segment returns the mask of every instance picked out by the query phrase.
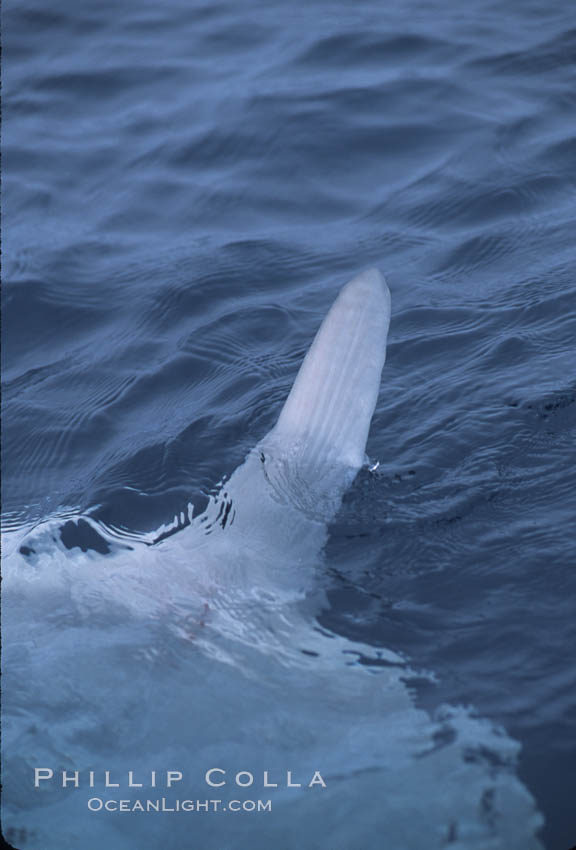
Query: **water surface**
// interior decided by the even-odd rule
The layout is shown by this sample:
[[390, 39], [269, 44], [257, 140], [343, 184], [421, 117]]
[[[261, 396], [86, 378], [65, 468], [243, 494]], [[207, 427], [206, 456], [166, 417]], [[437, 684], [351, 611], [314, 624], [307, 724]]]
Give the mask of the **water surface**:
[[329, 602], [317, 616], [320, 626], [353, 641], [403, 654], [438, 681], [414, 683], [415, 704], [431, 712], [441, 704], [471, 706], [522, 744], [518, 771], [547, 820], [541, 836], [547, 850], [566, 850], [576, 842], [574, 751], [576, 672], [574, 665], [576, 376], [574, 371], [575, 73], [576, 32], [570, 4], [476, 0], [464, 7], [445, 2], [243, 4], [194, 2], [77, 4], [56, 0], [48, 6], [28, 2], [4, 6], [4, 528], [17, 530], [49, 517], [85, 514], [129, 536], [152, 531], [182, 513], [204, 509], [208, 495], [274, 423], [308, 344], [340, 286], [360, 269], [376, 264], [387, 276], [394, 300], [387, 366], [367, 450], [379, 469], [361, 474], [333, 526], [321, 569]]

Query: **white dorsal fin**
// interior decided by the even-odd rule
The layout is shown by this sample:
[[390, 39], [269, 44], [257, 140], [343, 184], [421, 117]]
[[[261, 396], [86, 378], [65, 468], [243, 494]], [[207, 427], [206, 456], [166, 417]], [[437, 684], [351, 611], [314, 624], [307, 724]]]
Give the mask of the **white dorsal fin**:
[[357, 276], [343, 288], [323, 322], [304, 360], [276, 425], [270, 435], [277, 445], [298, 446], [297, 452], [300, 462], [307, 461], [317, 468], [319, 464], [335, 463], [358, 469], [364, 461], [366, 441], [379, 390], [382, 369], [385, 359], [386, 343], [390, 317], [390, 294], [382, 274], [376, 269], [370, 269]]

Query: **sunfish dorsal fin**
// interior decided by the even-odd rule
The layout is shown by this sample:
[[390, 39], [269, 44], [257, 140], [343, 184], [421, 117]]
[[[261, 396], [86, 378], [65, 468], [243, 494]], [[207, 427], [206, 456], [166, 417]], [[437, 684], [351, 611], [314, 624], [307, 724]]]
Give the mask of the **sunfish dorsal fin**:
[[259, 560], [251, 557], [246, 566], [252, 582], [278, 591], [280, 587], [299, 593], [310, 577], [307, 565], [325, 543], [327, 525], [337, 513], [343, 495], [364, 462], [366, 441], [379, 390], [390, 317], [390, 295], [382, 275], [375, 269], [360, 274], [343, 288], [323, 322], [304, 360], [276, 424], [234, 472], [225, 486], [220, 504], [213, 505], [215, 519], [210, 528], [210, 533], [220, 525], [226, 534], [211, 538], [228, 547], [233, 539], [236, 552], [249, 543], [253, 551], [270, 553], [262, 561], [263, 569], [257, 573]]
[[357, 471], [364, 462], [366, 441], [379, 390], [382, 369], [385, 361], [386, 343], [390, 317], [390, 294], [382, 274], [376, 269], [370, 269], [357, 276], [343, 288], [324, 320], [303, 362], [277, 423], [268, 436], [278, 445], [292, 447], [300, 463], [306, 462], [317, 468], [326, 464], [341, 464]]

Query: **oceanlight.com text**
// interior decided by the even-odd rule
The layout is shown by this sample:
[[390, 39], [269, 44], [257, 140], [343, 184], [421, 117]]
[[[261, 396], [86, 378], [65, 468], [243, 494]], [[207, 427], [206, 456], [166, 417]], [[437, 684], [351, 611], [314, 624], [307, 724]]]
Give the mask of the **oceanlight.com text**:
[[224, 801], [216, 799], [208, 800], [167, 800], [167, 798], [126, 800], [116, 799], [105, 799], [98, 797], [88, 799], [87, 806], [91, 812], [185, 812], [189, 813], [212, 812], [270, 812], [272, 808], [272, 800], [236, 800]]

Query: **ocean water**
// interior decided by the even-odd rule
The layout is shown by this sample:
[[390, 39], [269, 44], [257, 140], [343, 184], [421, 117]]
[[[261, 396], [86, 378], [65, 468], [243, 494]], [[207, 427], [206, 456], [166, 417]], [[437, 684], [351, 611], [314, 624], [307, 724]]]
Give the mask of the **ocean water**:
[[[318, 567], [326, 599], [312, 617], [317, 629], [345, 643], [409, 659], [412, 704], [432, 716], [442, 705], [472, 709], [520, 745], [516, 772], [545, 819], [539, 834], [545, 850], [569, 850], [576, 842], [576, 663], [576, 538], [576, 235], [576, 30], [568, 2], [404, 2], [189, 3], [14, 3], [4, 4], [3, 255], [3, 523], [7, 541], [47, 522], [62, 528], [81, 513], [105, 536], [68, 526], [63, 548], [97, 554], [107, 533], [125, 541], [145, 540], [161, 526], [201, 513], [215, 489], [273, 425], [315, 331], [341, 286], [364, 267], [380, 267], [392, 291], [392, 319], [382, 388], [367, 447], [374, 471], [362, 470], [333, 523]], [[158, 693], [176, 686], [168, 671], [201, 670], [217, 695], [235, 688], [209, 655], [190, 666], [183, 649], [164, 636], [167, 667], [141, 668], [132, 687], [159, 703], [154, 717], [166, 756], [168, 730], [189, 692], [170, 702]], [[302, 694], [314, 667], [300, 675], [289, 663], [286, 677], [266, 666], [266, 691], [251, 690], [241, 710], [247, 717], [264, 698], [277, 707], [283, 686]], [[114, 648], [142, 646], [148, 661], [158, 649], [144, 624], [128, 624]], [[46, 692], [59, 683], [27, 649], [14, 680], [34, 670]], [[51, 654], [70, 658], [66, 617], [50, 623]], [[35, 846], [23, 819], [7, 836], [16, 847]], [[354, 846], [354, 813], [348, 843], [332, 850], [370, 850], [383, 844]], [[323, 723], [317, 703], [308, 710], [311, 730]], [[48, 722], [56, 704], [48, 699], [38, 722]], [[117, 688], [127, 664], [125, 658], [113, 667]], [[30, 712], [29, 681], [19, 711]], [[390, 850], [416, 847], [395, 837]], [[34, 622], [36, 647], [46, 632]], [[103, 718], [119, 717], [112, 704]]]

